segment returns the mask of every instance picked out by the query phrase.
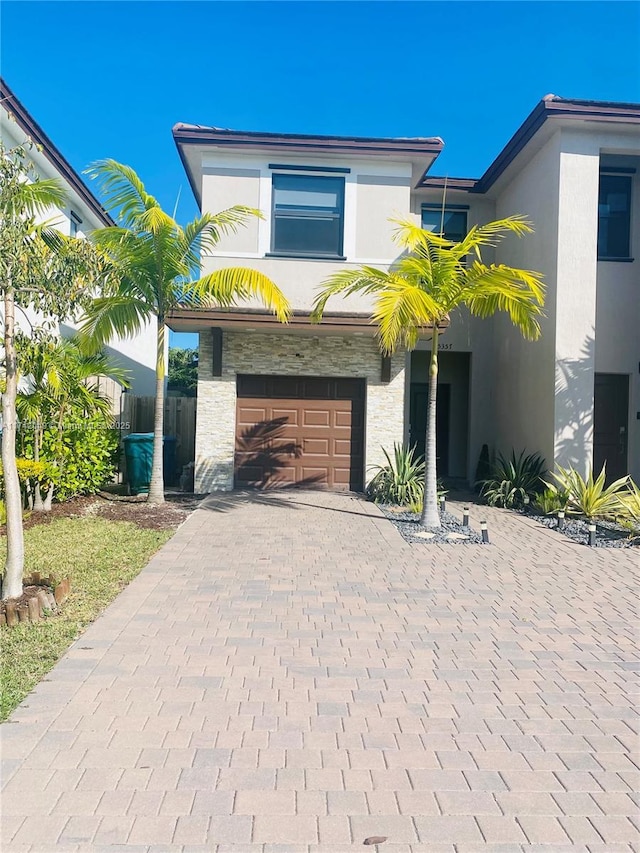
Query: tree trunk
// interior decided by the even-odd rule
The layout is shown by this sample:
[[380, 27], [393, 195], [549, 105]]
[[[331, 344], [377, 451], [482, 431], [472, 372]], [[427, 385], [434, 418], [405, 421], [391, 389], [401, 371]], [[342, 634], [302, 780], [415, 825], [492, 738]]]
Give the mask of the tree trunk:
[[16, 403], [18, 376], [14, 333], [15, 329], [14, 289], [8, 280], [4, 295], [5, 324], [4, 337], [6, 386], [2, 399], [2, 459], [5, 494], [7, 540], [7, 553], [2, 593], [3, 599], [18, 598], [22, 593], [22, 581], [24, 565], [24, 544], [22, 520], [22, 498], [16, 463]]
[[[44, 512], [44, 507], [41, 490], [40, 483], [36, 481], [34, 489], [33, 511], [38, 512]], [[40, 458], [39, 447], [39, 439], [40, 433], [38, 424], [36, 422], [34, 436], [34, 461], [38, 462]]]
[[158, 316], [157, 342], [156, 381], [156, 393], [155, 406], [153, 456], [151, 480], [148, 498], [148, 502], [154, 504], [160, 504], [164, 502], [163, 461], [163, 436], [164, 402], [165, 356], [165, 325], [163, 316]]
[[54, 494], [54, 490], [55, 488], [54, 484], [51, 484], [48, 489], [46, 497], [43, 504], [43, 511], [50, 512], [52, 508], [52, 502]]
[[434, 324], [432, 340], [432, 346], [429, 370], [429, 390], [425, 450], [425, 481], [423, 511], [420, 522], [422, 526], [430, 528], [437, 528], [441, 526], [437, 498], [436, 442], [436, 410], [438, 363], [438, 330]]

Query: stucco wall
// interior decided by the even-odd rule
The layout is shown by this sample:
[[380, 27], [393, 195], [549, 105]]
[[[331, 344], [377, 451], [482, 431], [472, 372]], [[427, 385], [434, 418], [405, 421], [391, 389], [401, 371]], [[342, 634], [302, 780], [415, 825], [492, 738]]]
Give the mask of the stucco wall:
[[244, 374], [350, 377], [361, 377], [367, 380], [365, 431], [365, 480], [370, 478], [367, 469], [384, 461], [381, 447], [391, 449], [394, 441], [402, 441], [403, 435], [405, 353], [397, 353], [392, 360], [391, 383], [385, 384], [380, 381], [381, 357], [374, 338], [366, 336], [339, 337], [223, 331], [222, 377], [212, 377], [212, 348], [210, 331], [200, 332], [195, 488], [200, 493], [219, 489], [228, 490], [233, 487], [233, 468], [236, 410], [236, 374]]
[[507, 454], [512, 449], [540, 452], [551, 467], [554, 456], [554, 440], [555, 328], [558, 243], [558, 204], [561, 140], [558, 131], [528, 162], [502, 191], [496, 202], [496, 219], [516, 214], [524, 214], [533, 222], [535, 233], [521, 238], [510, 236], [496, 249], [496, 262], [541, 272], [547, 287], [545, 317], [542, 322], [542, 337], [536, 342], [525, 341], [506, 315], [496, 315], [491, 330], [494, 342], [493, 381], [493, 420], [494, 448]]

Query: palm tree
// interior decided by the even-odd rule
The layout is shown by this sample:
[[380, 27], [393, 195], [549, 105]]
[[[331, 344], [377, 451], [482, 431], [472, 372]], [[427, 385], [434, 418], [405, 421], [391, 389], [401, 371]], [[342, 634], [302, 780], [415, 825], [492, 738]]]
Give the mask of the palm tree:
[[218, 270], [199, 278], [201, 253], [212, 249], [223, 235], [235, 231], [252, 216], [260, 216], [260, 211], [238, 205], [216, 214], [204, 213], [183, 228], [161, 208], [157, 200], [148, 193], [134, 170], [113, 160], [102, 160], [86, 171], [98, 181], [105, 196], [105, 208], [116, 213], [119, 225], [95, 231], [90, 239], [109, 257], [115, 268], [116, 281], [92, 303], [80, 331], [83, 339], [94, 347], [101, 347], [115, 336], [134, 336], [153, 318], [157, 318], [156, 387], [152, 473], [148, 501], [161, 504], [164, 500], [162, 461], [166, 321], [170, 312], [180, 307], [233, 306], [238, 300], [256, 298], [282, 322], [288, 321], [290, 307], [283, 293], [268, 277], [256, 271], [237, 267]]
[[513, 216], [480, 226], [473, 226], [462, 241], [455, 243], [419, 227], [409, 220], [394, 220], [398, 226], [393, 238], [406, 251], [388, 271], [366, 266], [336, 273], [328, 278], [314, 305], [313, 319], [321, 320], [328, 299], [334, 295], [369, 294], [374, 298], [372, 321], [378, 325], [379, 346], [388, 355], [401, 345], [413, 350], [420, 335], [428, 328], [432, 329], [425, 459], [425, 490], [421, 524], [426, 527], [440, 527], [437, 500], [436, 455], [436, 406], [439, 334], [453, 311], [464, 306], [474, 315], [484, 318], [504, 310], [526, 339], [535, 340], [541, 335], [539, 321], [544, 303], [544, 287], [537, 273], [502, 265], [482, 263], [481, 251], [485, 247], [493, 247], [510, 232], [520, 237], [533, 232], [530, 225], [523, 216]]

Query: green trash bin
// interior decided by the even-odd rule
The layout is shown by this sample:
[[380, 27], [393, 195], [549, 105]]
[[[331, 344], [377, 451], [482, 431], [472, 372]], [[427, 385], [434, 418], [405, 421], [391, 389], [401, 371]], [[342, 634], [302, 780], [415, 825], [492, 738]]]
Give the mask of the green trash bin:
[[131, 494], [145, 494], [149, 492], [152, 469], [153, 453], [153, 433], [131, 433], [123, 438], [127, 475], [127, 480]]

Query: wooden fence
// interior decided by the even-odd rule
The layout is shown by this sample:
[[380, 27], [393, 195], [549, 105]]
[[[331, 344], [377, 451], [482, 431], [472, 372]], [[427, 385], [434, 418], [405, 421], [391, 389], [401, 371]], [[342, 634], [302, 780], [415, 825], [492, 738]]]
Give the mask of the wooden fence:
[[[176, 437], [176, 477], [179, 478], [184, 465], [194, 461], [195, 453], [196, 398], [190, 397], [166, 397], [164, 409], [164, 435]], [[140, 397], [126, 393], [122, 395], [120, 423], [123, 425], [121, 431], [123, 436], [133, 432], [138, 433], [152, 432], [154, 423], [155, 397]]]

